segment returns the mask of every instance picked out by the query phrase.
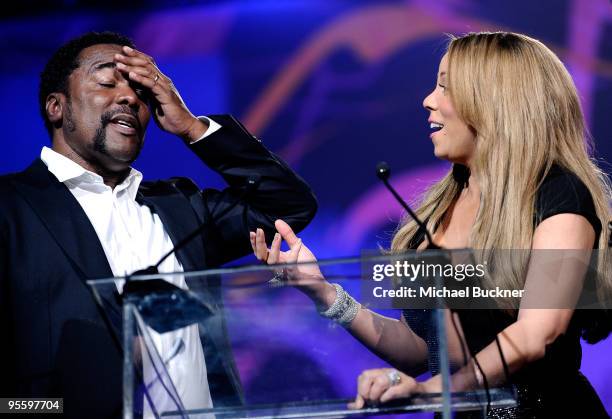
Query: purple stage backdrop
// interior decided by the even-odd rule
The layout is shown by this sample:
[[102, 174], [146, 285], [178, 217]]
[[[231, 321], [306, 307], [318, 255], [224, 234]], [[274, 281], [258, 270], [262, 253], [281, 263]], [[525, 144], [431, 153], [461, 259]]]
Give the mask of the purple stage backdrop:
[[[612, 7], [609, 0], [523, 0], [503, 1], [465, 0], [368, 2], [364, 1], [305, 1], [183, 2], [181, 8], [155, 2], [156, 7], [129, 8], [88, 8], [71, 11], [67, 5], [60, 12], [36, 11], [3, 18], [0, 27], [0, 113], [5, 121], [0, 173], [23, 169], [49, 142], [37, 109], [37, 77], [50, 53], [64, 41], [89, 30], [116, 30], [132, 37], [138, 48], [155, 57], [161, 70], [173, 79], [191, 110], [197, 114], [232, 113], [303, 176], [313, 188], [320, 200], [320, 212], [302, 236], [319, 258], [358, 254], [361, 249], [387, 245], [401, 214], [400, 208], [377, 181], [373, 172], [377, 161], [386, 160], [394, 170], [394, 184], [408, 201], [415, 200], [420, 192], [450, 168], [433, 157], [423, 99], [434, 86], [438, 63], [445, 47], [445, 33], [459, 34], [479, 30], [511, 30], [525, 33], [546, 43], [560, 56], [574, 77], [602, 166], [609, 173], [612, 149], [609, 125], [612, 94]], [[220, 178], [202, 165], [181, 143], [151, 124], [143, 154], [135, 165], [149, 178], [189, 176], [205, 187], [222, 187]], [[612, 413], [612, 338], [594, 346], [584, 344], [583, 369]], [[295, 359], [317, 359], [305, 346]], [[244, 360], [241, 369], [254, 368]]]

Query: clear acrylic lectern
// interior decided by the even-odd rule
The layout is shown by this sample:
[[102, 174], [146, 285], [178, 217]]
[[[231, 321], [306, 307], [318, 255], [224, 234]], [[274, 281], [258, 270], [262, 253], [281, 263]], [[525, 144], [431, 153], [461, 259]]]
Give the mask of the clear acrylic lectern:
[[[452, 308], [457, 292], [469, 282], [449, 280], [441, 270], [426, 271], [425, 266], [438, 264], [454, 266], [471, 258], [470, 252], [428, 251], [402, 255], [372, 255], [299, 264], [270, 266], [262, 265], [169, 274], [156, 274], [88, 281], [104, 311], [119, 310], [123, 323], [115, 330], [124, 352], [123, 378], [124, 417], [199, 418], [318, 418], [389, 415], [429, 411], [448, 417], [455, 411], [485, 412], [486, 408], [511, 407], [516, 403], [512, 386], [489, 387], [474, 364], [455, 310], [470, 309], [470, 303], [462, 300], [459, 308]], [[401, 326], [418, 335], [425, 343], [425, 352], [401, 346], [406, 342], [388, 333], [370, 350], [341, 325], [319, 314], [326, 307], [317, 306], [311, 297], [328, 284], [338, 284], [363, 307], [391, 320], [376, 321], [371, 327]], [[383, 358], [390, 349], [399, 360], [405, 354], [416, 353], [414, 360], [395, 367], [420, 381], [438, 375], [441, 385], [435, 393], [413, 395], [384, 404], [369, 404], [356, 411], [347, 405], [356, 398], [358, 377], [365, 369], [392, 368]], [[460, 381], [473, 383], [467, 388], [454, 389], [454, 378], [457, 374], [472, 375]], [[422, 265], [418, 279], [414, 267]]]

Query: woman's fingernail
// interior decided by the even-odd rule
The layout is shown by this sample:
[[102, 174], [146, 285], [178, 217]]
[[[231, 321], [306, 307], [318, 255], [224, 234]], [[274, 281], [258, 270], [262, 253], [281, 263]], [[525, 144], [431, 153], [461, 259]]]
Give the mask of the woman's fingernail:
[[275, 242], [279, 240], [280, 238], [280, 237], [279, 233], [275, 233], [274, 240]]

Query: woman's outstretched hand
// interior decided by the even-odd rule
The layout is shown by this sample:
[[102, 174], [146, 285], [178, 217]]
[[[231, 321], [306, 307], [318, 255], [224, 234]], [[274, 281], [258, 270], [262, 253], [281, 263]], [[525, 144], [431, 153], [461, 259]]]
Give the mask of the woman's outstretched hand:
[[[300, 265], [284, 268], [284, 275], [289, 285], [293, 285], [299, 287], [317, 303], [324, 306], [332, 303], [335, 297], [335, 290], [330, 284], [326, 282], [316, 262], [316, 257], [293, 231], [287, 223], [281, 220], [276, 220], [275, 227], [277, 231], [269, 249], [266, 244], [264, 231], [258, 228], [256, 232], [250, 232], [250, 240], [255, 255], [257, 259], [270, 265], [279, 264], [304, 263]], [[289, 247], [289, 251], [280, 251], [283, 239]]]
[[[285, 222], [281, 220], [275, 220], [275, 227], [278, 231], [274, 237], [270, 249], [267, 248], [264, 231], [258, 227], [257, 232], [250, 232], [251, 245], [258, 260], [271, 264], [316, 261], [314, 255], [303, 245], [301, 240], [295, 234], [289, 225]], [[282, 239], [286, 241], [290, 250], [286, 252], [280, 251]], [[302, 246], [305, 248], [302, 252]]]

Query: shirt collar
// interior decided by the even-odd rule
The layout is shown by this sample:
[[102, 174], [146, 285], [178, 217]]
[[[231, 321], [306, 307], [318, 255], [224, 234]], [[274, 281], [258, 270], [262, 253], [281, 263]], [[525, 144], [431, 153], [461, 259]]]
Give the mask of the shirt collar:
[[[50, 172], [62, 183], [70, 182], [76, 185], [85, 184], [103, 184], [103, 178], [99, 175], [84, 168], [72, 160], [62, 155], [47, 147], [43, 147], [41, 153], [40, 157], [47, 167]], [[142, 173], [131, 167], [130, 172], [124, 181], [115, 188], [117, 193], [127, 188], [127, 192], [132, 200], [134, 200], [143, 177]]]

